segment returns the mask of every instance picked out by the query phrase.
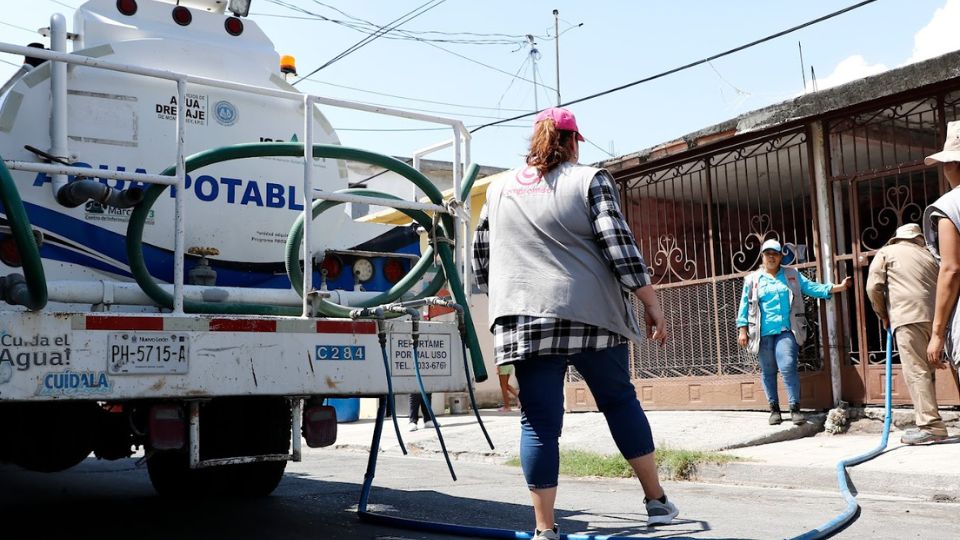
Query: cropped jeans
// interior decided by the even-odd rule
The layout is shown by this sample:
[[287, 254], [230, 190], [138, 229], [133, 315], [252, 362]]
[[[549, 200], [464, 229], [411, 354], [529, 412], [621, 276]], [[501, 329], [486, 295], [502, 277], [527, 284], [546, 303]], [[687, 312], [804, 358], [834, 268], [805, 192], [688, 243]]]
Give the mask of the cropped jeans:
[[628, 345], [622, 345], [601, 350], [587, 351], [572, 355], [554, 355], [533, 357], [515, 363], [522, 412], [520, 450], [521, 466], [529, 489], [541, 489], [557, 487], [559, 470], [559, 442], [563, 421], [564, 379], [568, 364], [572, 364], [583, 377], [595, 399], [598, 407], [605, 417], [611, 434], [621, 454], [628, 460], [651, 453], [655, 449], [649, 423], [636, 396], [636, 390], [630, 380], [628, 365]]
[[762, 374], [762, 381], [768, 401], [771, 405], [779, 405], [777, 385], [777, 370], [782, 374], [790, 406], [799, 405], [800, 397], [800, 386], [798, 372], [798, 347], [793, 331], [787, 330], [779, 334], [762, 336], [760, 341], [759, 354], [759, 362]]

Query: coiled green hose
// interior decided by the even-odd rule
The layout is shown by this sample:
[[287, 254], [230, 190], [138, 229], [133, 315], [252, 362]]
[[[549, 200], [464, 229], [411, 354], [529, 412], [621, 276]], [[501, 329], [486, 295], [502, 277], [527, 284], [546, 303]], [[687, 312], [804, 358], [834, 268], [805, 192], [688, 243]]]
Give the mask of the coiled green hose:
[[[143, 200], [133, 211], [128, 224], [126, 245], [129, 264], [134, 278], [146, 295], [162, 306], [172, 310], [173, 297], [156, 284], [146, 266], [142, 249], [143, 232], [149, 211], [167, 186], [155, 184], [146, 189]], [[414, 183], [435, 204], [443, 204], [441, 192], [423, 174], [402, 162], [391, 157], [358, 149], [332, 145], [313, 145], [313, 158], [343, 159], [379, 166], [396, 173]], [[198, 153], [186, 158], [186, 173], [205, 166], [230, 160], [260, 157], [283, 156], [297, 157], [303, 155], [304, 147], [302, 143], [254, 143], [229, 146]], [[458, 278], [451, 249], [446, 241], [451, 239], [446, 235], [454, 230], [452, 217], [445, 214], [440, 218], [441, 230], [445, 235], [442, 241], [438, 242], [438, 250], [444, 273], [449, 280], [456, 302], [464, 306], [469, 338], [469, 346], [475, 378], [478, 382], [486, 381], [487, 376], [466, 298]], [[185, 299], [184, 310], [193, 313], [240, 314], [289, 316], [301, 315], [300, 308], [244, 303], [212, 303]], [[324, 310], [336, 311], [343, 317], [343, 306], [324, 301]], [[405, 290], [395, 287], [384, 294], [400, 296]], [[172, 177], [176, 169], [172, 165], [160, 173]], [[478, 168], [472, 167], [469, 172], [475, 176], [464, 183], [472, 186]], [[419, 277], [402, 280], [408, 289]], [[313, 206], [314, 217], [327, 200]], [[299, 281], [290, 276], [292, 284]], [[292, 264], [293, 268], [299, 269], [299, 264]], [[433, 257], [422, 257], [429, 262]], [[418, 271], [426, 272], [425, 266]]]

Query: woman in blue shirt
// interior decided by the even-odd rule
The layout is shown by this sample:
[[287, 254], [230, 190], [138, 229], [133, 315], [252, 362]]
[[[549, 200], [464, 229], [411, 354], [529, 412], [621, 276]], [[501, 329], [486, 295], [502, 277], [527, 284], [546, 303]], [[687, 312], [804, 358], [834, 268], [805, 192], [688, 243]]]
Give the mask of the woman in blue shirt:
[[806, 278], [794, 268], [781, 266], [783, 256], [781, 244], [772, 238], [761, 245], [762, 261], [761, 268], [746, 277], [737, 320], [739, 346], [746, 347], [758, 355], [764, 388], [771, 411], [768, 424], [775, 425], [782, 422], [776, 381], [778, 368], [783, 377], [790, 405], [791, 419], [794, 424], [802, 424], [805, 420], [799, 409], [800, 388], [797, 364], [798, 349], [806, 339], [806, 325], [802, 295], [824, 299], [829, 298], [831, 294], [847, 290], [853, 281], [848, 277], [839, 285], [817, 283]]

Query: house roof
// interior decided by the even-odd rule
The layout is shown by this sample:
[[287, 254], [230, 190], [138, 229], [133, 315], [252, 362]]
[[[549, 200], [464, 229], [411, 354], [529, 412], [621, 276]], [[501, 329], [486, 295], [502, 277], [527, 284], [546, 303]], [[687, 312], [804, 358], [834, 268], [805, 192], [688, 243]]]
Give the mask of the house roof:
[[[389, 209], [370, 214], [358, 219], [358, 221], [379, 223], [393, 225], [404, 225], [413, 221], [405, 214], [395, 209]], [[485, 194], [489, 183], [500, 175], [508, 171], [500, 168], [488, 167], [481, 167], [479, 174], [488, 174], [476, 180], [471, 188], [470, 195], [471, 201], [480, 195]], [[453, 188], [442, 191], [443, 200], [447, 200], [453, 197]], [[420, 197], [419, 202], [429, 203], [431, 202], [428, 197]]]
[[749, 112], [670, 141], [637, 152], [598, 162], [596, 166], [605, 168], [614, 173], [740, 136], [800, 122], [859, 105], [923, 87], [935, 85], [960, 78], [960, 50], [944, 55], [820, 91], [800, 95], [795, 98]]

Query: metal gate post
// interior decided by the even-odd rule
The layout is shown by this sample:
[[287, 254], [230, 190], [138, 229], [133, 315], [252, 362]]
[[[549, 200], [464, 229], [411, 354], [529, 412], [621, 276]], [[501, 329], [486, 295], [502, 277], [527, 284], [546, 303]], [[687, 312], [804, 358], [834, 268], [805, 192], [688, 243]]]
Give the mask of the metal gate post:
[[[812, 159], [816, 193], [820, 249], [819, 259], [824, 282], [833, 283], [835, 276], [834, 253], [834, 232], [831, 227], [830, 217], [831, 213], [830, 207], [831, 193], [827, 177], [824, 137], [824, 126], [822, 121], [814, 121], [810, 125]], [[826, 317], [827, 353], [830, 362], [832, 397], [834, 406], [839, 405], [841, 394], [841, 371], [836, 311], [833, 297], [827, 301]]]

